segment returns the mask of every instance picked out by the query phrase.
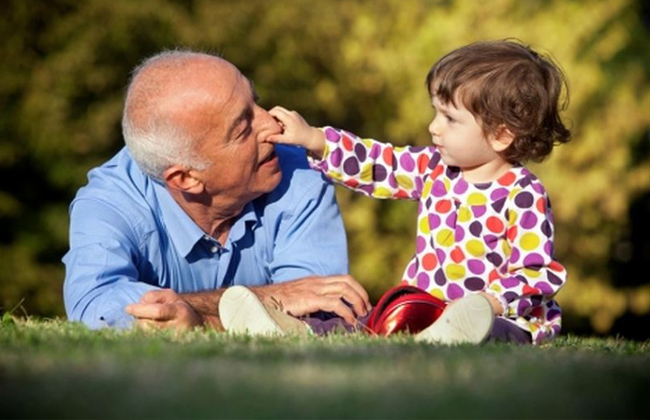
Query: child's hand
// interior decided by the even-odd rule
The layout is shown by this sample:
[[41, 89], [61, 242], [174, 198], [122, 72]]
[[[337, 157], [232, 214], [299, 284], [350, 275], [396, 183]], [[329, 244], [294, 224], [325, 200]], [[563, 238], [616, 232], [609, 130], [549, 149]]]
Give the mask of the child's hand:
[[267, 139], [274, 143], [282, 143], [296, 145], [304, 147], [314, 156], [319, 158], [322, 157], [325, 146], [325, 138], [322, 131], [310, 126], [297, 112], [288, 110], [279, 106], [276, 106], [268, 112], [279, 122], [283, 129], [283, 133], [271, 136]]

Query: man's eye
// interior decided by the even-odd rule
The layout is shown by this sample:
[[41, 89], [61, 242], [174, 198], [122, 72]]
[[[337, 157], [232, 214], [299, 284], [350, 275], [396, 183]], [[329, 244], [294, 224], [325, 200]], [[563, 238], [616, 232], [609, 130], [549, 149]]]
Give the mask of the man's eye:
[[247, 125], [240, 133], [237, 137], [239, 139], [243, 139], [247, 137], [251, 133], [252, 129], [251, 125]]

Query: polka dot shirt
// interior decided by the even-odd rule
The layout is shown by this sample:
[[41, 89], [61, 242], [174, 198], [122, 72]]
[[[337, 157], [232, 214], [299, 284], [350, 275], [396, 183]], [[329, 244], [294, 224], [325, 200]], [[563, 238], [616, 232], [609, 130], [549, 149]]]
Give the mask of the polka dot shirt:
[[553, 218], [549, 198], [540, 181], [524, 167], [517, 165], [495, 181], [476, 184], [465, 182], [458, 167], [446, 167], [435, 147], [398, 147], [368, 139], [361, 139], [353, 134], [330, 127], [325, 127], [326, 147], [322, 160], [311, 160], [312, 166], [348, 188], [376, 198], [419, 200], [415, 254], [404, 272], [402, 282], [416, 286], [448, 302], [470, 294], [484, 291], [498, 298], [505, 309], [503, 316], [530, 333], [535, 344], [558, 335], [561, 324], [561, 310], [553, 298], [566, 280], [566, 269], [553, 258]]

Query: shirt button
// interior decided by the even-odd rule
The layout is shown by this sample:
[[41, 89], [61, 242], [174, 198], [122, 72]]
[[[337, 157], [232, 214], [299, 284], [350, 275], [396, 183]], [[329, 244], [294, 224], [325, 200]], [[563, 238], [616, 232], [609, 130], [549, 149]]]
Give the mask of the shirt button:
[[211, 240], [209, 239], [211, 238], [207, 235], [204, 235], [203, 239], [207, 241]]
[[218, 249], [218, 247], [216, 246], [212, 246], [210, 250], [213, 254], [216, 253], [217, 253]]

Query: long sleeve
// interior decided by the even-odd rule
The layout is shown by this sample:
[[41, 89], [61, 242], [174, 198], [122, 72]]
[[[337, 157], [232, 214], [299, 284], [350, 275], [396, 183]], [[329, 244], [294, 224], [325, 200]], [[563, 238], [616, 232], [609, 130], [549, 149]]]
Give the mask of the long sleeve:
[[133, 321], [132, 317], [124, 312], [124, 307], [131, 303], [137, 302], [144, 293], [157, 287], [141, 281], [137, 265], [139, 251], [137, 241], [130, 225], [117, 209], [107, 204], [92, 200], [82, 199], [74, 202], [71, 211], [70, 240], [70, 249], [63, 260], [66, 266], [66, 276], [64, 284], [64, 302], [69, 319], [83, 322], [93, 329], [110, 326], [120, 328], [129, 327]]
[[388, 143], [383, 143], [368, 139], [362, 139], [348, 132], [330, 127], [324, 127], [326, 142], [325, 151], [322, 160], [311, 160], [312, 167], [320, 170], [333, 180], [351, 189], [376, 198], [407, 199], [418, 199], [422, 194], [427, 174], [431, 173], [440, 161], [440, 156], [434, 147], [396, 147]]
[[493, 278], [487, 291], [500, 297], [505, 306], [504, 316], [511, 318], [526, 317], [530, 322], [531, 332], [535, 342], [554, 336], [559, 332], [560, 311], [553, 299], [566, 280], [566, 269], [554, 258], [553, 241], [553, 216], [547, 195], [540, 183], [534, 181], [526, 187], [513, 189], [510, 194], [507, 210], [507, 222], [506, 241], [501, 242], [508, 260], [502, 267], [507, 271], [499, 274], [499, 278]]

